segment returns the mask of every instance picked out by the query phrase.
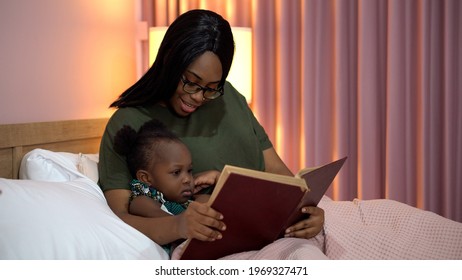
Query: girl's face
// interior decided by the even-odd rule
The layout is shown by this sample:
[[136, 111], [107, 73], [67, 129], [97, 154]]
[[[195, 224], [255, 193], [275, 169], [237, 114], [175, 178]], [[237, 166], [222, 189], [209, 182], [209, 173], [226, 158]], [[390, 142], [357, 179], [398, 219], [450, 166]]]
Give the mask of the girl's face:
[[[207, 51], [192, 62], [183, 74], [183, 79], [196, 84], [202, 87], [205, 87], [213, 89], [217, 89], [222, 76], [222, 65], [217, 55], [212, 52]], [[185, 83], [180, 79], [176, 90], [170, 100], [170, 105], [178, 115], [185, 117], [192, 113], [209, 100], [203, 98], [203, 90], [193, 94], [185, 92], [183, 88]]]
[[147, 171], [149, 179], [148, 183], [164, 194], [165, 198], [170, 201], [181, 203], [185, 202], [192, 197], [193, 193], [192, 158], [188, 148], [183, 143], [174, 141], [168, 141], [170, 142], [161, 143], [157, 148], [161, 151], [155, 154], [160, 156], [153, 160]]

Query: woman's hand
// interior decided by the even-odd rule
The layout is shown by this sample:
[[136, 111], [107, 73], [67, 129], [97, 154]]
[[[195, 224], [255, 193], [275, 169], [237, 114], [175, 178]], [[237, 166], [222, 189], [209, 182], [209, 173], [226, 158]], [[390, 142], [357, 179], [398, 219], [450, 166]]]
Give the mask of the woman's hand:
[[193, 238], [204, 241], [214, 241], [222, 238], [221, 231], [225, 231], [226, 227], [222, 220], [223, 219], [223, 215], [205, 204], [196, 202], [191, 202], [185, 212], [177, 216], [179, 220], [178, 228], [181, 238]]
[[285, 237], [295, 237], [308, 239], [313, 237], [317, 235], [322, 229], [324, 224], [324, 210], [318, 207], [307, 206], [301, 209], [302, 213], [309, 214], [308, 219], [303, 220], [287, 228], [285, 233]]

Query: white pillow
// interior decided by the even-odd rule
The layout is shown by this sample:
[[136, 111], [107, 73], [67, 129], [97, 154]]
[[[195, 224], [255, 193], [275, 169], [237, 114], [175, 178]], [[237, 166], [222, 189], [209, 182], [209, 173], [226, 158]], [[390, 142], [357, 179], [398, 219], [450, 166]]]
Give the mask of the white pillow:
[[26, 179], [46, 181], [63, 182], [73, 180], [85, 176], [96, 182], [98, 181], [98, 172], [97, 168], [98, 158], [98, 154], [77, 154], [65, 152], [55, 152], [43, 149], [34, 149], [26, 154], [22, 159], [19, 172], [19, 179]]
[[77, 168], [79, 172], [86, 176], [96, 183], [97, 183], [99, 178], [98, 173], [98, 167], [99, 155], [97, 154], [84, 154], [80, 153], [78, 156]]
[[0, 259], [148, 259], [168, 259], [166, 252], [158, 245], [141, 233], [118, 218], [108, 206], [99, 186], [87, 178], [81, 178], [65, 182], [47, 182], [31, 180], [13, 180], [0, 178]]
[[82, 177], [77, 168], [78, 155], [76, 154], [61, 152], [57, 152], [41, 149], [34, 149], [25, 155], [22, 159], [19, 171], [19, 179], [26, 179], [61, 182], [73, 180]]

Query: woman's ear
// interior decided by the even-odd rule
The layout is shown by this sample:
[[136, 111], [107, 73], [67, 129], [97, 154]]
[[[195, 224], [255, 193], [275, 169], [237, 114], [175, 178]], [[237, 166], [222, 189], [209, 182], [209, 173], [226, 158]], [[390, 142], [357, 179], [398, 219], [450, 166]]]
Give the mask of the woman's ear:
[[145, 170], [138, 170], [136, 173], [136, 179], [140, 181], [146, 183], [150, 185], [153, 185], [153, 181], [149, 173]]

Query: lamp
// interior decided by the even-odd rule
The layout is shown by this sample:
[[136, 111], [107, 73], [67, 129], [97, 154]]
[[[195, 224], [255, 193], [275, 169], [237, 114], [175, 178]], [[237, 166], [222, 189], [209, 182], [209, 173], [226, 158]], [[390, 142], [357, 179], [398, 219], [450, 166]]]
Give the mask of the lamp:
[[[240, 93], [244, 95], [248, 103], [250, 104], [252, 100], [252, 33], [251, 28], [241, 27], [232, 27], [232, 30], [235, 43], [235, 52], [233, 62], [229, 73], [227, 79]], [[149, 65], [152, 65], [157, 55], [158, 49], [168, 27], [163, 26], [161, 27], [151, 27], [149, 30]]]

